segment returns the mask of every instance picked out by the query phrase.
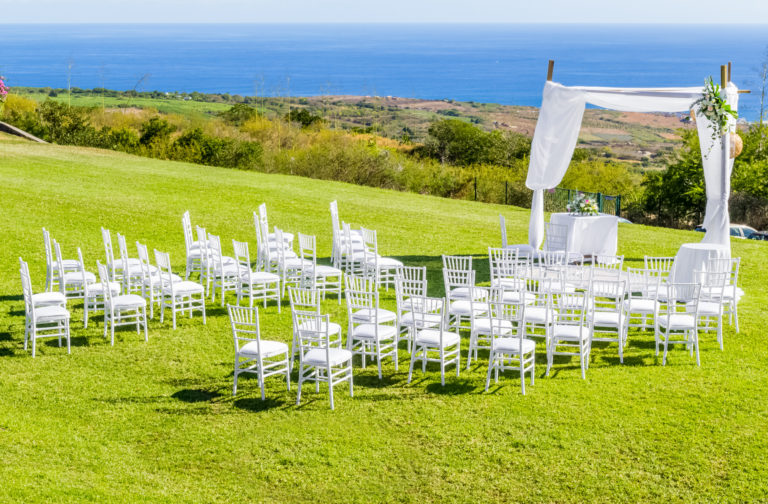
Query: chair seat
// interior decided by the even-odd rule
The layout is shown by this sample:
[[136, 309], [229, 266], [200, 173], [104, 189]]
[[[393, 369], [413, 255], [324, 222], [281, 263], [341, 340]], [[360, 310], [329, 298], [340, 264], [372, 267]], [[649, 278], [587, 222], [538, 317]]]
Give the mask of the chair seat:
[[659, 325], [672, 330], [688, 330], [695, 329], [697, 325], [693, 315], [681, 313], [668, 316], [664, 315], [660, 316], [658, 321]]
[[[282, 231], [282, 235], [284, 243], [285, 242], [292, 242], [294, 238], [293, 234], [288, 232]], [[267, 240], [271, 242], [276, 242], [277, 240], [277, 234], [273, 232], [274, 233], [269, 233], [267, 236]]]
[[644, 299], [632, 298], [625, 301], [624, 304], [625, 309], [630, 313], [642, 313], [651, 314], [655, 312], [659, 304], [653, 299]]
[[[88, 286], [88, 291], [89, 295], [103, 296], [104, 292], [103, 284], [101, 282], [97, 282]], [[108, 286], [112, 295], [116, 295], [120, 293], [121, 288], [121, 284], [118, 282], [108, 282]]]
[[352, 359], [352, 353], [346, 349], [336, 348], [330, 348], [327, 355], [326, 353], [326, 349], [313, 349], [304, 354], [302, 361], [306, 364], [314, 366], [328, 366], [326, 365], [336, 366], [349, 361]]
[[487, 310], [487, 304], [483, 303], [478, 303], [471, 306], [470, 301], [461, 300], [452, 302], [449, 308], [449, 312], [453, 315], [464, 315], [468, 316], [472, 314], [472, 310], [476, 316], [476, 314], [485, 313]]
[[522, 293], [519, 291], [503, 291], [503, 301], [509, 303], [519, 303], [522, 301], [527, 305], [535, 304], [536, 298], [536, 294], [529, 292]]
[[127, 262], [128, 267], [138, 267], [140, 270], [141, 264], [139, 258], [129, 258], [124, 262], [122, 258], [113, 260], [113, 267], [117, 269], [124, 269], [125, 267], [124, 263]]
[[45, 292], [37, 293], [32, 295], [32, 301], [35, 307], [39, 307], [52, 306], [57, 305], [66, 304], [66, 296], [60, 292], [56, 291], [57, 292]]
[[343, 273], [340, 269], [327, 265], [316, 265], [314, 272], [317, 277], [341, 277]]
[[552, 332], [554, 339], [573, 341], [585, 340], [589, 338], [589, 328], [585, 326], [566, 325], [554, 324]]
[[618, 327], [620, 320], [620, 314], [612, 312], [608, 312], [596, 311], [592, 317], [594, 326], [601, 327]]
[[283, 269], [293, 269], [312, 268], [312, 262], [307, 260], [296, 257], [286, 258], [283, 265]]
[[537, 323], [542, 324], [548, 322], [552, 323], [557, 315], [557, 311], [547, 307], [541, 306], [525, 307], [524, 318], [526, 323]]
[[709, 301], [701, 301], [698, 305], [698, 309], [699, 315], [711, 317], [714, 316], [718, 316], [722, 314], [722, 304], [720, 303]]
[[529, 245], [525, 244], [509, 244], [503, 247], [508, 250], [518, 250], [518, 257], [531, 257], [535, 255], [536, 250]]
[[[332, 322], [329, 323], [328, 331], [329, 335], [341, 334], [341, 327], [339, 324]], [[310, 321], [300, 324], [298, 327], [299, 331], [312, 330], [316, 329], [316, 324]], [[325, 324], [324, 322], [320, 324], [320, 331], [325, 331]]]
[[[288, 345], [282, 342], [262, 339], [260, 342], [261, 354], [262, 358], [268, 358], [274, 356], [288, 353], [289, 349]], [[250, 341], [242, 346], [237, 353], [240, 355], [251, 356], [259, 356], [259, 347], [257, 341]]]
[[442, 300], [440, 299], [428, 298], [426, 302], [426, 307], [424, 307], [422, 299], [417, 297], [418, 298], [406, 298], [402, 303], [403, 308], [410, 310], [424, 310], [430, 312], [438, 310], [442, 308]]
[[[173, 289], [176, 294], [182, 296], [186, 296], [194, 294], [202, 294], [204, 291], [204, 287], [200, 284], [190, 281], [181, 281], [173, 284]], [[163, 292], [169, 294], [171, 293], [171, 286], [163, 286]]]
[[35, 310], [36, 321], [39, 323], [55, 322], [70, 319], [70, 312], [66, 309], [60, 306], [47, 306]]
[[379, 308], [375, 310], [367, 308], [353, 312], [352, 317], [354, 322], [371, 322], [375, 320], [379, 323], [384, 323], [394, 321], [397, 317], [394, 312], [384, 309]]
[[[437, 327], [441, 322], [442, 317], [440, 314], [432, 313], [428, 313], [424, 314], [420, 314], [416, 316], [416, 324], [418, 328]], [[410, 311], [401, 315], [400, 325], [412, 325], [414, 322], [414, 315]]]
[[78, 271], [74, 272], [65, 272], [64, 277], [64, 281], [66, 284], [83, 285], [83, 277], [85, 278], [85, 282], [89, 284], [95, 283], [96, 279], [94, 274], [88, 271], [84, 272], [85, 273]]
[[491, 281], [491, 287], [507, 289], [512, 290], [520, 290], [525, 287], [526, 283], [525, 279], [515, 278], [496, 278]]
[[[267, 284], [272, 283], [279, 282], [280, 276], [276, 274], [268, 272], [260, 271], [255, 272], [251, 272], [250, 281], [251, 285], [258, 284]], [[241, 275], [241, 281], [248, 283], [248, 277], [247, 273]]]
[[[62, 262], [64, 270], [67, 271], [77, 270], [79, 267], [79, 261], [74, 259], [63, 259]], [[58, 261], [54, 261], [51, 266], [52, 270], [56, 271], [58, 268]]]
[[211, 259], [211, 265], [212, 269], [215, 273], [220, 274], [223, 266], [224, 273], [230, 275], [236, 275], [239, 270], [239, 265], [235, 259], [231, 257], [227, 256], [222, 256], [222, 260], [221, 265], [217, 259]]
[[376, 260], [379, 269], [390, 269], [401, 268], [405, 265], [400, 261], [393, 258], [378, 256], [378, 258], [376, 259], [370, 257], [366, 258], [366, 262], [372, 266]]
[[[161, 276], [159, 272], [151, 273], [152, 276], [151, 283], [157, 286], [161, 284], [165, 278], [164, 276]], [[183, 280], [179, 275], [175, 274], [171, 274], [171, 280], [174, 284], [183, 281]], [[144, 284], [148, 286], [150, 283], [150, 279], [145, 279]]]
[[535, 351], [535, 341], [526, 338], [505, 337], [493, 339], [492, 348], [494, 351], [506, 353], [517, 353], [522, 348], [522, 353], [527, 354]]
[[[515, 327], [511, 320], [507, 320], [493, 319], [493, 332], [498, 335], [505, 334], [509, 334], [515, 331]], [[492, 323], [490, 318], [486, 317], [479, 318], [475, 318], [473, 322], [475, 331], [480, 333], [487, 334], [491, 334]]]
[[123, 295], [112, 297], [112, 306], [116, 309], [134, 308], [138, 308], [146, 305], [146, 300], [142, 297], [138, 295], [134, 294], [127, 294]]
[[375, 324], [362, 324], [352, 328], [352, 337], [356, 339], [379, 340], [388, 340], [394, 338], [397, 333], [397, 329], [393, 326], [389, 325]]
[[[449, 298], [453, 300], [469, 300], [470, 291], [469, 287], [459, 287], [451, 290]], [[483, 289], [473, 288], [473, 300], [481, 300], [487, 298], [487, 291]]]
[[[418, 345], [423, 345], [435, 348], [441, 348], [440, 341], [440, 329], [424, 329], [419, 331], [415, 339], [415, 343]], [[455, 332], [444, 331], [442, 334], [443, 337], [442, 342], [442, 348], [446, 348], [460, 343], [460, 335]]]

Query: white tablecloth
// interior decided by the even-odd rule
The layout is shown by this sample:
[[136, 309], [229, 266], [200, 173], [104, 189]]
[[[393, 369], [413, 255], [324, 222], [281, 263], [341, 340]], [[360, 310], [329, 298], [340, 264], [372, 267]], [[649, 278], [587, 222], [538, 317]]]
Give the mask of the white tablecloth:
[[550, 220], [552, 224], [568, 226], [568, 241], [567, 252], [581, 254], [585, 256], [604, 255], [616, 255], [618, 236], [618, 219], [614, 216], [607, 215], [593, 216], [582, 216], [565, 213], [552, 213]]
[[730, 247], [725, 245], [704, 243], [688, 243], [681, 246], [676, 255], [670, 272], [668, 281], [678, 283], [691, 283], [695, 281], [694, 275], [694, 271], [706, 271], [707, 262], [711, 259], [726, 259], [730, 258]]

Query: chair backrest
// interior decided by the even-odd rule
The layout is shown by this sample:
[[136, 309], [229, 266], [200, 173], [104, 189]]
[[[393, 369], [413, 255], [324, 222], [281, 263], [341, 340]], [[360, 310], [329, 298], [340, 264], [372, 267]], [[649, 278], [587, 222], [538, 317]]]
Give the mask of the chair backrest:
[[628, 267], [626, 275], [627, 283], [627, 293], [630, 298], [643, 299], [654, 299], [659, 291], [661, 277], [656, 270], [648, 270], [644, 268], [638, 268]]
[[189, 253], [192, 248], [193, 242], [194, 242], [191, 221], [189, 211], [185, 211], [182, 217], [182, 224], [185, 242], [186, 253]]
[[51, 247], [51, 241], [49, 232], [43, 227], [42, 229], [43, 233], [45, 251], [46, 255], [46, 263], [49, 268], [52, 268], [53, 261], [53, 257]]
[[326, 362], [330, 362], [329, 355], [329, 350], [331, 346], [329, 330], [330, 326], [330, 316], [327, 314], [304, 312], [293, 312], [293, 317], [294, 331], [297, 337], [300, 353], [303, 357], [308, 351], [318, 349], [326, 349]]
[[661, 313], [672, 315], [679, 313], [691, 314], [695, 317], [698, 315], [698, 309], [701, 290], [701, 284], [692, 282], [690, 283], [673, 283], [666, 284], [664, 300], [661, 300]]
[[299, 252], [301, 259], [311, 262], [315, 267], [316, 263], [316, 236], [312, 235], [307, 235], [300, 233], [298, 233]]
[[319, 291], [315, 289], [302, 288], [296, 287], [289, 287], [289, 298], [292, 312], [320, 313], [320, 301], [321, 299]]
[[154, 282], [155, 278], [152, 274], [151, 266], [151, 262], [149, 257], [148, 250], [146, 245], [136, 241], [136, 246], [139, 260], [141, 268], [143, 281], [146, 283], [148, 283], [151, 289], [154, 287]]
[[259, 313], [257, 307], [251, 307], [239, 306], [228, 304], [227, 308], [234, 342], [235, 351], [240, 352], [241, 344], [256, 341], [258, 354], [261, 355], [260, 342], [260, 336]]
[[340, 229], [338, 209], [336, 200], [333, 201], [329, 204], [332, 221], [332, 225], [334, 234], [338, 232]]
[[590, 273], [592, 279], [613, 280], [618, 280], [621, 275], [624, 260], [623, 256], [598, 256], [595, 257], [591, 266], [592, 271]]
[[365, 255], [377, 255], [378, 253], [377, 234], [376, 230], [366, 229], [368, 228], [361, 227], [361, 232], [363, 240], [364, 249]]
[[31, 278], [29, 272], [28, 264], [19, 256], [20, 268], [20, 274], [22, 286], [23, 296], [26, 311], [30, 316], [34, 316], [34, 304], [32, 301], [32, 297], [33, 293], [31, 283]]
[[78, 262], [78, 271], [80, 274], [84, 293], [88, 293], [88, 283], [86, 277], [84, 265], [83, 255], [80, 247], [77, 248]]
[[644, 256], [644, 264], [646, 270], [652, 270], [657, 272], [662, 275], [663, 279], [667, 277], [672, 267], [674, 261], [674, 257], [664, 257]]
[[169, 253], [158, 251], [156, 248], [154, 251], [156, 263], [159, 273], [160, 281], [162, 287], [169, 286], [172, 296], [175, 292]]
[[590, 282], [589, 293], [592, 301], [591, 305], [594, 312], [616, 312], [622, 309], [627, 288], [627, 284], [626, 280], [616, 280], [594, 279]]
[[496, 281], [507, 279], [515, 278], [519, 277], [518, 268], [520, 264], [519, 258], [518, 249], [509, 249], [488, 247], [489, 257], [489, 265], [492, 285]]
[[726, 287], [729, 283], [731, 276], [729, 271], [697, 271], [694, 271], [694, 278], [701, 286], [700, 297], [700, 301], [705, 302], [718, 303], [722, 303], [725, 296], [725, 291]]
[[561, 325], [569, 325], [584, 326], [587, 319], [587, 307], [588, 293], [579, 291], [574, 292], [554, 291], [551, 293], [552, 305], [555, 311], [554, 312], [555, 323]]
[[110, 230], [103, 227], [101, 228], [102, 238], [105, 250], [105, 258], [108, 269], [110, 273], [110, 278], [114, 279], [114, 272], [113, 268], [114, 258], [114, 253]]
[[[108, 268], [103, 264], [99, 261], [97, 261], [97, 269], [99, 281], [101, 285], [104, 299], [106, 305], [112, 304], [112, 292], [109, 286], [109, 281], [110, 281]], [[78, 248], [78, 252], [80, 255], [80, 251]]]
[[64, 268], [60, 245], [54, 238], [52, 241], [56, 259], [56, 267], [60, 281], [59, 282], [59, 288], [62, 293], [66, 295], [66, 286], [64, 280], [65, 277], [64, 272]]
[[208, 241], [206, 228], [205, 228], [198, 225], [194, 227], [196, 231], [196, 236], [199, 246], [201, 261], [203, 264], [208, 265], [210, 262], [210, 253]]
[[218, 235], [208, 234], [208, 249], [209, 259], [219, 271], [223, 271], [223, 256], [220, 238]]
[[[267, 204], [263, 203], [258, 206], [259, 220], [262, 226], [262, 230], [266, 229], [268, 230], [269, 228], [266, 205]], [[267, 235], [265, 233], [264, 238], [267, 238]]]
[[448, 325], [447, 316], [447, 303], [446, 298], [439, 298], [424, 296], [412, 296], [406, 302], [406, 311], [411, 313], [408, 322], [414, 334], [418, 331], [427, 328], [437, 328], [440, 332], [440, 339], [442, 344], [443, 333]]
[[354, 251], [352, 237], [351, 228], [350, 223], [342, 222], [342, 233], [343, 239], [341, 243], [341, 254], [350, 258], [353, 256]]
[[508, 243], [507, 238], [507, 232], [506, 228], [505, 219], [503, 215], [499, 214], [500, 225], [501, 233], [501, 246], [502, 248], [506, 247]]
[[467, 271], [472, 270], [472, 256], [460, 256], [442, 255], [443, 268], [451, 270], [465, 270]]
[[545, 251], [558, 251], [563, 252], [567, 251], [568, 245], [568, 226], [550, 223], [545, 223], [545, 241], [543, 249]]
[[359, 282], [349, 281], [355, 279], [349, 274], [345, 279], [345, 297], [347, 304], [349, 318], [352, 319], [354, 311], [365, 309], [372, 310], [373, 318], [370, 323], [378, 324], [378, 316], [379, 296], [377, 291], [368, 290], [365, 285], [360, 285]]
[[285, 266], [287, 257], [287, 253], [291, 247], [284, 242], [283, 233], [281, 229], [275, 227], [274, 230], [278, 264], [282, 267], [281, 268]]
[[511, 324], [516, 331], [516, 337], [522, 337], [524, 333], [523, 330], [524, 313], [526, 305], [526, 291], [522, 291], [520, 296], [505, 299], [504, 292], [500, 289], [490, 289], [487, 299], [491, 338], [495, 338], [508, 336], [508, 330]]
[[475, 272], [472, 270], [458, 270], [443, 268], [443, 274], [446, 296], [450, 298], [450, 294], [453, 289], [465, 287], [471, 289], [474, 287], [475, 279]]
[[423, 266], [404, 266], [397, 269], [396, 280], [396, 287], [395, 285], [396, 294], [404, 298], [415, 295], [427, 296], [427, 289], [428, 285], [427, 274], [427, 268]]
[[129, 257], [125, 236], [119, 233], [117, 233], [119, 251], [123, 264], [123, 268], [127, 269]]

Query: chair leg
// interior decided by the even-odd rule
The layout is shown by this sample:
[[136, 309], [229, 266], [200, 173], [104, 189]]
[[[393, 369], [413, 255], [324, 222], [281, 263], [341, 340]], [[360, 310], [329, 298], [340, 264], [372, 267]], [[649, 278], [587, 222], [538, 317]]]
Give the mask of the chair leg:
[[236, 355], [235, 360], [235, 368], [234, 372], [233, 389], [232, 395], [235, 396], [237, 391], [237, 387], [238, 371], [238, 358]]
[[145, 342], [148, 342], [148, 335], [147, 320], [146, 311], [146, 307], [145, 305], [142, 309], [143, 313], [143, 324], [144, 328]]
[[69, 320], [65, 320], [64, 324], [67, 343], [67, 353], [71, 355], [71, 338], [70, 331]]
[[495, 354], [494, 350], [491, 350], [489, 358], [489, 363], [486, 378], [485, 391], [487, 392], [489, 387], [492, 370], [494, 366], [494, 362], [496, 357]]
[[300, 403], [301, 394], [303, 381], [304, 381], [303, 371], [303, 367], [301, 362], [299, 362], [300, 370], [299, 368], [298, 386], [296, 403], [297, 407]]
[[411, 352], [410, 362], [409, 366], [408, 379], [407, 383], [410, 383], [412, 379], [412, 375], [415, 359], [416, 353], [416, 349], [415, 343], [413, 347], [414, 352]]

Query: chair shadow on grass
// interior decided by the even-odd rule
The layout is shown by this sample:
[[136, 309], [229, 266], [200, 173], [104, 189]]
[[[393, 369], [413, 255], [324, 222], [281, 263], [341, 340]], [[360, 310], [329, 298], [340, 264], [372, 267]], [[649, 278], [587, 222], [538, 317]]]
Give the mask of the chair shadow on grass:
[[220, 398], [223, 394], [221, 392], [202, 389], [182, 389], [172, 394], [171, 397], [178, 400], [189, 403], [212, 402], [216, 399]]
[[273, 398], [268, 396], [263, 400], [258, 396], [254, 397], [248, 397], [238, 398], [233, 401], [233, 406], [236, 408], [246, 410], [252, 412], [260, 412], [267, 411], [286, 406], [286, 402], [282, 400]]

